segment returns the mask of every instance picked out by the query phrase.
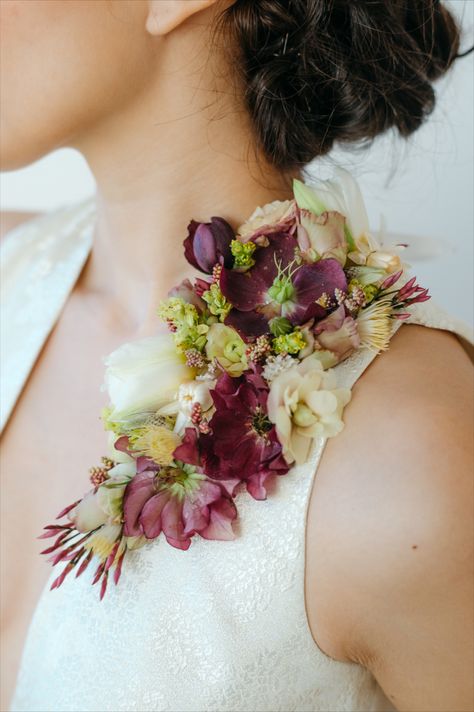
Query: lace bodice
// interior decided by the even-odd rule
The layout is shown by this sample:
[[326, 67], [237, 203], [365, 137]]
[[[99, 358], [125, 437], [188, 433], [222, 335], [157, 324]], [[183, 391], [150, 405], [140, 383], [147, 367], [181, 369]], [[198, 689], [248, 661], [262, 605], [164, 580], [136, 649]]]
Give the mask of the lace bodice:
[[[99, 602], [97, 587], [89, 585], [94, 571], [89, 568], [79, 579], [67, 578], [61, 588], [50, 592], [49, 586], [58, 573], [54, 568], [41, 596], [30, 625], [12, 705], [11, 712], [119, 711], [220, 712], [267, 711], [382, 712], [394, 709], [369, 671], [354, 663], [335, 661], [320, 650], [312, 636], [305, 611], [304, 588], [306, 515], [311, 490], [325, 441], [315, 440], [309, 460], [278, 479], [267, 500], [257, 502], [244, 491], [237, 495], [238, 518], [235, 541], [211, 541], [196, 537], [188, 551], [180, 551], [159, 539], [128, 555], [126, 576]], [[90, 250], [94, 214], [94, 201], [87, 201], [16, 229], [7, 236], [4, 257], [4, 308], [6, 383], [4, 421], [8, 416], [42, 344], [55, 321]], [[430, 302], [413, 309], [412, 322], [451, 330], [469, 340], [473, 340], [466, 326]], [[340, 384], [351, 387], [375, 356], [367, 350], [358, 352], [337, 366]]]

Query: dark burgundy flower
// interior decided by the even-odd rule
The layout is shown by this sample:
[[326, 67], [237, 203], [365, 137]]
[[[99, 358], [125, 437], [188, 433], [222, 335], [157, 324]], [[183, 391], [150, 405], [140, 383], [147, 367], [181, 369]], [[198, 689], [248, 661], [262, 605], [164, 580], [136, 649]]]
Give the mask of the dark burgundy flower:
[[219, 481], [235, 478], [245, 482], [248, 491], [256, 499], [266, 499], [265, 481], [271, 475], [281, 475], [287, 473], [289, 468], [281, 453], [281, 446], [277, 438], [275, 428], [268, 418], [266, 407], [268, 388], [259, 373], [247, 373], [238, 378], [232, 378], [225, 372], [218, 380], [216, 386], [211, 392], [216, 410], [209, 423], [211, 433], [200, 435], [199, 444], [202, 467], [209, 477]]
[[221, 217], [212, 217], [209, 223], [200, 223], [192, 219], [188, 226], [188, 235], [184, 242], [184, 253], [188, 262], [202, 272], [211, 274], [215, 265], [220, 264], [226, 267], [232, 267], [233, 261], [230, 244], [234, 237], [233, 228]]
[[233, 307], [225, 320], [226, 324], [235, 328], [245, 337], [259, 336], [271, 332], [271, 320], [275, 317], [284, 316], [293, 325], [300, 325], [312, 318], [321, 319], [327, 315], [329, 309], [320, 302], [327, 295], [332, 307], [335, 290], [347, 291], [347, 281], [343, 269], [338, 261], [331, 258], [323, 259], [311, 264], [298, 265], [295, 259], [296, 243], [293, 236], [284, 233], [269, 235], [269, 246], [257, 252], [254, 266], [245, 272], [228, 269], [222, 269], [220, 277], [220, 289]]

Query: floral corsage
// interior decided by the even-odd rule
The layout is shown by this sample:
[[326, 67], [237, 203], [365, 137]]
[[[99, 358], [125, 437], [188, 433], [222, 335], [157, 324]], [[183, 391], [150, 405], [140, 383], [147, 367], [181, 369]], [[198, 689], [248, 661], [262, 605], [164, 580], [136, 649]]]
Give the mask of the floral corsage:
[[207, 539], [226, 540], [235, 538], [232, 525], [238, 514], [234, 498], [243, 485], [255, 500], [267, 499], [266, 482], [269, 477], [286, 475], [292, 465], [306, 462], [313, 439], [333, 437], [343, 429], [342, 413], [351, 396], [350, 389], [339, 387], [334, 366], [359, 349], [386, 350], [395, 320], [408, 318], [407, 306], [431, 298], [413, 279], [406, 281], [400, 256], [382, 248], [369, 231], [367, 215], [357, 182], [346, 170], [338, 168], [339, 181], [320, 181], [315, 187], [294, 179], [292, 200], [275, 201], [257, 209], [236, 233], [225, 219], [213, 216], [208, 224], [190, 221], [183, 251], [188, 262], [206, 276], [186, 280], [172, 290], [157, 311], [168, 327], [168, 332], [123, 345], [106, 358], [105, 384], [111, 402], [101, 415], [110, 440], [108, 457], [90, 471], [91, 491], [58, 514], [66, 523], [48, 525], [40, 538], [55, 537], [55, 542], [41, 553], [50, 554], [53, 565], [64, 562], [65, 566], [50, 588], [57, 588], [74, 568], [78, 577], [95, 557], [97, 565], [92, 583], [101, 581], [100, 598], [105, 594], [109, 574], [117, 584], [126, 554], [163, 534], [169, 544], [185, 551], [196, 534]]

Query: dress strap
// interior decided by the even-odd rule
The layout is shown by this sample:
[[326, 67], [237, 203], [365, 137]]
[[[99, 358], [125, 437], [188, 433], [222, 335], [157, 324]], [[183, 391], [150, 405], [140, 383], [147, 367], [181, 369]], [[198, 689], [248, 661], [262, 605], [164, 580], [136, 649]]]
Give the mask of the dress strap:
[[86, 200], [43, 215], [19, 226], [7, 233], [2, 244], [0, 269], [1, 283], [0, 356], [2, 370], [0, 397], [0, 432], [5, 425], [47, 338], [55, 324], [69, 295], [72, 290], [90, 252], [95, 221], [95, 198], [91, 197]]

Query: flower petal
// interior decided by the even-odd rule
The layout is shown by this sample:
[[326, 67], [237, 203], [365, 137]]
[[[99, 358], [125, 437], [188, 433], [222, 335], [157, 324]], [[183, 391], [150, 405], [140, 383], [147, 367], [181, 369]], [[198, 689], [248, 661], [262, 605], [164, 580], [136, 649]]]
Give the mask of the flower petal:
[[283, 269], [295, 258], [295, 249], [297, 245], [295, 238], [287, 233], [275, 233], [269, 237], [270, 243], [268, 247], [256, 251], [254, 257], [255, 263], [252, 268], [244, 272], [223, 269], [220, 278], [220, 288], [225, 297], [239, 310], [247, 312], [255, 309], [255, 307], [264, 303], [266, 299], [266, 292], [273, 282], [278, 272], [277, 262]]
[[152, 539], [157, 537], [160, 533], [162, 529], [161, 515], [163, 509], [170, 497], [170, 493], [166, 491], [162, 491], [151, 497], [144, 505], [138, 520], [142, 526], [143, 532], [147, 539]]
[[239, 311], [236, 309], [232, 309], [224, 320], [225, 325], [229, 326], [235, 329], [245, 341], [245, 337], [255, 337], [270, 333], [268, 320], [263, 314], [256, 311]]
[[145, 503], [155, 492], [154, 482], [156, 471], [145, 471], [136, 475], [127, 486], [125, 490], [123, 502], [124, 518], [124, 536], [138, 536], [143, 533], [139, 523], [139, 517]]
[[168, 542], [172, 545], [178, 548], [182, 548], [181, 543], [184, 540], [190, 538], [185, 536], [184, 531], [184, 527], [182, 517], [182, 504], [177, 497], [171, 496], [165, 504], [161, 512], [161, 517], [162, 529]]
[[198, 466], [200, 462], [198, 443], [198, 438], [196, 430], [194, 427], [187, 427], [181, 444], [174, 450], [173, 455], [175, 458], [189, 464]]
[[235, 505], [231, 500], [222, 498], [210, 507], [210, 521], [208, 526], [203, 530], [199, 532], [202, 537], [206, 539], [221, 540], [230, 540], [235, 539], [235, 534], [232, 528], [232, 521], [237, 517], [237, 511]]
[[347, 280], [344, 272], [339, 262], [331, 257], [312, 264], [305, 264], [298, 270], [293, 279], [293, 284], [296, 290], [296, 304], [286, 315], [293, 324], [300, 324], [312, 318], [323, 318], [327, 311], [315, 302], [326, 293], [329, 297], [333, 297], [336, 287], [345, 293], [347, 289]]

